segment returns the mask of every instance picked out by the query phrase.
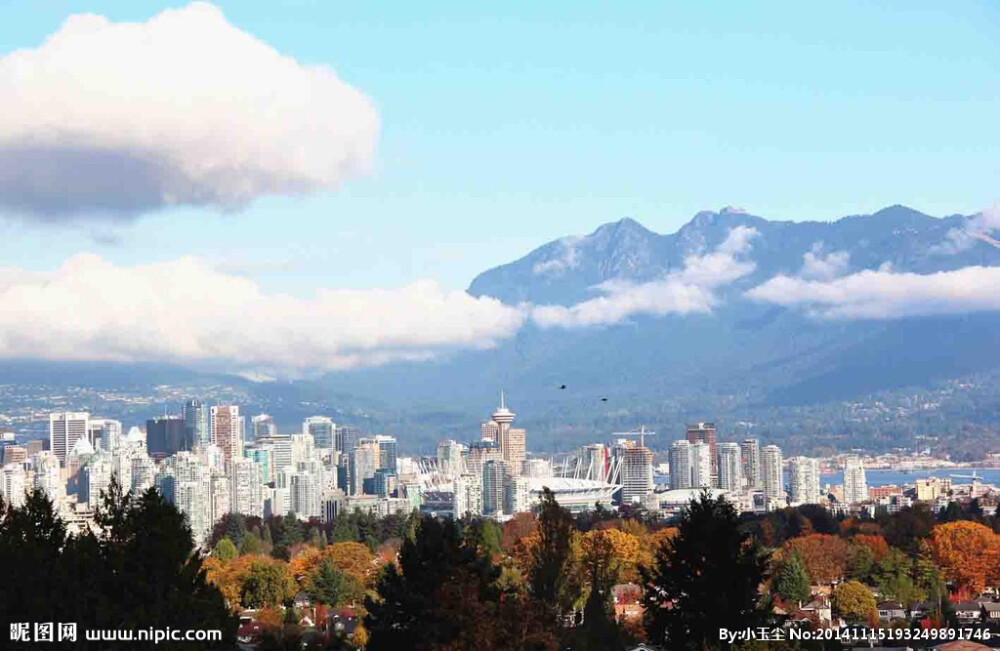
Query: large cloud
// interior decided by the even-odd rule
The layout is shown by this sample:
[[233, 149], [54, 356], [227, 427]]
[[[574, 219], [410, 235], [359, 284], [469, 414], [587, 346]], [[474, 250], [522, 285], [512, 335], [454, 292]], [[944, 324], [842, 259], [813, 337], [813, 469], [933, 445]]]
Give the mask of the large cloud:
[[691, 255], [686, 258], [684, 268], [659, 280], [638, 284], [616, 281], [604, 283], [596, 287], [603, 295], [568, 307], [552, 305], [538, 306], [531, 309], [531, 318], [539, 326], [545, 328], [557, 327], [573, 328], [620, 323], [632, 315], [643, 314], [656, 316], [710, 312], [716, 301], [713, 289], [751, 273], [755, 268], [754, 262], [742, 259], [750, 248], [750, 241], [758, 235], [755, 229], [743, 226], [732, 228], [725, 240], [713, 251], [704, 255]]
[[985, 209], [980, 213], [967, 219], [962, 227], [953, 228], [948, 231], [943, 242], [930, 248], [931, 253], [950, 255], [965, 251], [974, 245], [976, 241], [980, 241], [996, 248], [1000, 248], [1000, 241], [990, 235], [994, 233], [1000, 233], [1000, 201], [992, 207]]
[[195, 257], [135, 267], [120, 267], [89, 253], [71, 257], [60, 269], [50, 272], [30, 272], [0, 268], [0, 356], [69, 360], [135, 360], [215, 361], [232, 370], [287, 369], [332, 369], [404, 359], [425, 359], [447, 349], [488, 347], [518, 331], [525, 317], [522, 311], [490, 298], [474, 298], [462, 291], [444, 291], [435, 283], [423, 281], [393, 290], [320, 290], [310, 299], [264, 293], [254, 281], [220, 272]]
[[338, 78], [327, 66], [304, 66], [228, 23], [220, 11], [212, 5], [197, 2], [183, 9], [163, 11], [145, 23], [113, 23], [98, 15], [74, 15], [37, 49], [18, 50], [0, 58], [0, 211], [56, 220], [73, 215], [129, 216], [175, 204], [210, 205], [232, 209], [262, 195], [310, 192], [335, 186], [345, 177], [370, 168], [379, 122], [371, 100]]
[[824, 318], [848, 318], [883, 319], [914, 316], [1000, 310], [1000, 267], [975, 266], [930, 274], [896, 273], [887, 265], [878, 270], [866, 270], [833, 280], [811, 280], [786, 276], [777, 276], [747, 292], [748, 297], [759, 301], [803, 309], [809, 315]]
[[799, 274], [805, 279], [826, 280], [832, 279], [843, 274], [848, 268], [850, 255], [848, 251], [838, 251], [825, 254], [822, 242], [816, 242], [803, 256], [803, 266]]

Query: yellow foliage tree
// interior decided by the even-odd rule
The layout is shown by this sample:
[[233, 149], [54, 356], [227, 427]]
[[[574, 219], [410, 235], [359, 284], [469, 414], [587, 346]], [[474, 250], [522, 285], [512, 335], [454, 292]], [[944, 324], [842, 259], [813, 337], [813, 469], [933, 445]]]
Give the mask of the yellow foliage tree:
[[352, 542], [339, 542], [326, 546], [321, 555], [331, 559], [337, 568], [353, 579], [361, 586], [368, 588], [373, 584], [377, 569], [375, 556], [368, 547], [360, 543]]
[[588, 566], [599, 565], [607, 565], [606, 570], [616, 580], [632, 581], [636, 580], [636, 563], [639, 556], [640, 547], [639, 540], [636, 536], [617, 529], [601, 529], [590, 531], [583, 535], [580, 541], [580, 548], [583, 564]]

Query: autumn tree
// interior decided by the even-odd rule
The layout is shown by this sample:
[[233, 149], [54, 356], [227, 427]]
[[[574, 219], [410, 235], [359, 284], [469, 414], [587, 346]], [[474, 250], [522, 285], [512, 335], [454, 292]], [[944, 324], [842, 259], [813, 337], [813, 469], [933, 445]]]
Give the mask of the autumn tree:
[[306, 584], [306, 593], [314, 602], [331, 606], [337, 606], [359, 598], [359, 592], [357, 583], [337, 567], [330, 558], [325, 558], [322, 562], [310, 575]]
[[278, 606], [294, 597], [297, 587], [287, 564], [279, 560], [261, 557], [253, 560], [250, 564], [241, 589], [241, 601], [244, 606], [250, 608], [258, 608], [262, 606]]
[[225, 563], [237, 557], [238, 556], [238, 552], [234, 544], [228, 537], [223, 537], [216, 545], [212, 552], [212, 556], [218, 559], [220, 562]]
[[572, 547], [574, 532], [574, 524], [572, 516], [556, 502], [554, 494], [545, 487], [539, 508], [539, 528], [535, 535], [536, 541], [530, 552], [530, 565], [528, 573], [529, 591], [539, 608], [545, 611], [545, 617], [552, 622], [571, 609], [579, 593], [579, 588], [574, 582], [573, 562], [574, 556]]
[[980, 593], [1000, 562], [1000, 538], [988, 527], [971, 521], [956, 521], [937, 526], [931, 531], [929, 543], [934, 559], [943, 572], [947, 579], [955, 583], [958, 590], [972, 595]]
[[841, 537], [825, 534], [814, 534], [790, 540], [786, 543], [785, 548], [786, 553], [797, 551], [800, 555], [811, 580], [815, 584], [829, 584], [842, 578], [844, 574], [848, 555], [848, 545]]
[[841, 616], [850, 622], [858, 623], [866, 621], [872, 612], [876, 611], [876, 604], [874, 596], [865, 585], [857, 581], [847, 581], [837, 585], [833, 593], [832, 605]]

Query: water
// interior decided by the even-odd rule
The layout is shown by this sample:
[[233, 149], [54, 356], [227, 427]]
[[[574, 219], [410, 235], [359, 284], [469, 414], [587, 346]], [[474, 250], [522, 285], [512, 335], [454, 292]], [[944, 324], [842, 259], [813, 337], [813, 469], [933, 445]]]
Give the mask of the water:
[[[866, 469], [866, 478], [868, 487], [880, 487], [878, 486], [913, 484], [916, 479], [925, 479], [931, 477], [937, 477], [943, 479], [951, 479], [954, 484], [967, 484], [972, 482], [968, 477], [975, 473], [985, 483], [996, 485], [1000, 484], [1000, 468], [940, 468], [929, 470], [913, 470], [908, 472], [892, 470]], [[830, 474], [820, 474], [820, 486], [843, 484], [843, 471]]]

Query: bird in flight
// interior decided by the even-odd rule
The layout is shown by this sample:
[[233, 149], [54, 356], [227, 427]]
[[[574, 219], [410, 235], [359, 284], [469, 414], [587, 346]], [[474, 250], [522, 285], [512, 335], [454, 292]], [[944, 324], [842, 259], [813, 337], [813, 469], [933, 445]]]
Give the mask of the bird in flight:
[[602, 397], [600, 400], [603, 402], [607, 402], [608, 400], [608, 398], [606, 397]]
[[565, 390], [567, 387], [566, 383], [559, 386], [560, 391], [561, 390]]

